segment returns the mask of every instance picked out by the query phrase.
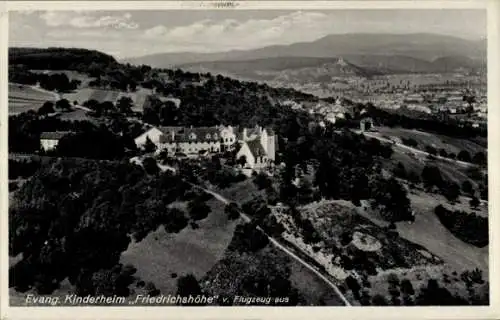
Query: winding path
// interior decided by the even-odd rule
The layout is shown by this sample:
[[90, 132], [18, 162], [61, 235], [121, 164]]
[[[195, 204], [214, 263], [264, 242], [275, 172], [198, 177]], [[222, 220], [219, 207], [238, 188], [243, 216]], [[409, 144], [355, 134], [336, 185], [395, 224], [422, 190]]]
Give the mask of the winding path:
[[[337, 286], [331, 281], [317, 270], [316, 268], [305, 261], [290, 250], [281, 244], [275, 239], [269, 235], [259, 226], [256, 228], [263, 233], [273, 245], [301, 264], [308, 269], [314, 273], [320, 278], [329, 286], [331, 287], [344, 304], [346, 306], [353, 306], [346, 298]], [[212, 195], [215, 199], [225, 204], [232, 202], [220, 194], [208, 189], [202, 187], [198, 185], [187, 182], [192, 186]], [[244, 213], [240, 211], [240, 215], [246, 222], [250, 222], [252, 220], [249, 216]]]
[[[430, 155], [429, 153], [394, 141], [393, 140], [384, 138], [372, 133], [366, 132], [362, 132], [363, 135], [367, 137], [378, 139], [379, 141], [386, 142], [391, 144], [410, 151], [414, 153], [426, 156]], [[475, 165], [471, 163], [458, 160], [440, 156], [441, 155], [432, 155], [434, 157], [438, 159], [458, 164], [464, 166], [470, 167]], [[355, 132], [361, 133], [359, 131], [359, 130]]]

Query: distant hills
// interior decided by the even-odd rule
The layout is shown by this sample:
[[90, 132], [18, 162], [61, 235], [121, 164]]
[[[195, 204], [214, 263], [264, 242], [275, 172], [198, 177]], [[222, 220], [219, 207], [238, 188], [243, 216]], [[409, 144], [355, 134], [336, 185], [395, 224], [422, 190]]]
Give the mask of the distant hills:
[[448, 56], [464, 56], [472, 59], [485, 60], [486, 56], [486, 40], [468, 40], [456, 37], [424, 33], [412, 34], [358, 34], [344, 34], [330, 35], [311, 42], [304, 42], [287, 45], [275, 45], [252, 50], [236, 50], [212, 53], [196, 53], [188, 52], [155, 54], [141, 57], [125, 59], [126, 61], [135, 64], [145, 64], [162, 68], [202, 62], [217, 61], [238, 61], [262, 59], [281, 57], [304, 57], [327, 58], [355, 55], [362, 55], [404, 56], [429, 61]]
[[417, 34], [346, 34], [330, 35], [311, 42], [296, 43], [289, 45], [275, 45], [252, 50], [236, 50], [212, 53], [194, 53], [190, 52], [157, 54], [128, 59], [124, 61], [133, 64], [143, 64], [161, 68], [179, 68], [194, 72], [206, 72], [217, 73], [254, 80], [328, 81], [332, 78], [354, 75], [364, 77], [380, 74], [413, 73], [444, 73], [457, 71], [474, 72], [486, 69], [486, 40], [468, 40], [456, 37], [423, 33]]

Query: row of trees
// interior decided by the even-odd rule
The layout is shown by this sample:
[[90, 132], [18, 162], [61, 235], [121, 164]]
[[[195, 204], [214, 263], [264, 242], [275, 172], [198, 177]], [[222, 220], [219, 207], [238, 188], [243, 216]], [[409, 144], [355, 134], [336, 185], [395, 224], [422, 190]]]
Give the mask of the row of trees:
[[413, 115], [406, 111], [398, 113], [399, 112], [392, 112], [377, 108], [368, 102], [365, 106], [367, 113], [364, 115], [372, 117], [377, 123], [391, 127], [401, 127], [409, 129], [418, 129], [437, 133], [452, 137], [463, 138], [469, 138], [477, 136], [483, 137], [487, 137], [487, 128], [474, 128], [470, 126], [462, 124], [455, 120], [447, 117], [443, 115], [439, 116], [435, 115]]
[[473, 213], [469, 213], [460, 211], [451, 211], [440, 205], [435, 208], [435, 213], [443, 225], [448, 229], [456, 236], [463, 241], [479, 247], [487, 246], [489, 241], [488, 222], [488, 218], [477, 215]]

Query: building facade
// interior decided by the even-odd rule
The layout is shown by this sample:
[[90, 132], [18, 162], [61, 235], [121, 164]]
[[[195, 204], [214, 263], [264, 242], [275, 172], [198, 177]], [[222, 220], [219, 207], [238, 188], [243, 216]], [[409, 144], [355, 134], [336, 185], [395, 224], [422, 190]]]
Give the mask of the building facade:
[[259, 126], [248, 128], [228, 125], [230, 126], [198, 127], [153, 127], [148, 130], [136, 138], [135, 142], [138, 147], [143, 147], [148, 138], [157, 146], [156, 152], [158, 153], [166, 150], [170, 155], [183, 154], [190, 156], [197, 156], [207, 153], [217, 153], [234, 149], [240, 147], [237, 155], [237, 159], [244, 155], [248, 161], [247, 166], [251, 168], [261, 168], [275, 161], [276, 155], [276, 148], [277, 142], [275, 133], [272, 129]]
[[71, 132], [42, 132], [40, 136], [40, 145], [43, 150], [46, 151], [52, 150], [56, 148], [58, 144], [60, 139], [64, 136], [70, 133]]

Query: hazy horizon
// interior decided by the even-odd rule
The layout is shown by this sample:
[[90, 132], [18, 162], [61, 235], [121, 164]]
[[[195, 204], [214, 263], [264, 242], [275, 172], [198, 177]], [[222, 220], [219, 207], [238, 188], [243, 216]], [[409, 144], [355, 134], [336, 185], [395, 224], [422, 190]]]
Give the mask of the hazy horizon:
[[83, 48], [105, 52], [120, 60], [128, 58], [161, 53], [208, 53], [238, 50], [249, 50], [276, 45], [286, 45], [299, 42], [311, 42], [329, 35], [348, 34], [413, 34], [422, 33], [449, 36], [471, 40], [479, 40], [486, 37], [486, 11], [477, 9], [460, 10], [456, 9], [400, 9], [384, 10], [365, 9], [361, 10], [317, 10], [299, 11], [287, 10], [184, 10], [165, 11], [10, 11], [9, 20], [9, 47], [64, 47]]

